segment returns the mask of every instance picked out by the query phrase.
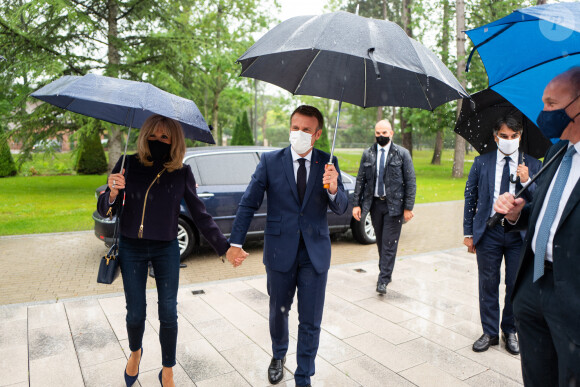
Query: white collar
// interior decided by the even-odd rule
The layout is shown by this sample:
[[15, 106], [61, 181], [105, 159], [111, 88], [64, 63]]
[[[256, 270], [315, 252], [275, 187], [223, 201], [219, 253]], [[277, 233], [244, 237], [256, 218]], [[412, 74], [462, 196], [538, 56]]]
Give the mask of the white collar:
[[[300, 155], [296, 153], [292, 147], [291, 145], [290, 148], [291, 153], [292, 157], [294, 163], [295, 162], [299, 159], [302, 158]], [[313, 148], [311, 148], [307, 155], [303, 157], [305, 159], [309, 162], [311, 162], [312, 155], [313, 151]]]

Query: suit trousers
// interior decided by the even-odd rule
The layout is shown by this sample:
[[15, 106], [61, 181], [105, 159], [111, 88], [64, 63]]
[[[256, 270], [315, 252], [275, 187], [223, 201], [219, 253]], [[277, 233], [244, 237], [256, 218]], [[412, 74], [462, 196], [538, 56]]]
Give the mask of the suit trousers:
[[519, 257], [522, 246], [522, 239], [519, 232], [505, 232], [500, 224], [491, 229], [488, 228], [476, 246], [476, 251], [478, 267], [479, 289], [479, 299], [480, 317], [484, 333], [494, 336], [498, 336], [500, 323], [499, 287], [501, 276], [501, 261], [505, 256], [505, 282], [506, 286], [504, 304], [501, 321], [501, 328], [504, 333], [516, 333], [511, 299], [518, 267]]
[[269, 321], [273, 358], [278, 359], [283, 359], [287, 352], [289, 340], [288, 323], [288, 315], [297, 289], [298, 313], [299, 324], [298, 328], [297, 359], [297, 368], [294, 375], [296, 385], [310, 385], [310, 378], [315, 372], [315, 359], [319, 345], [320, 329], [322, 318], [328, 272], [317, 273], [310, 260], [304, 241], [301, 236], [296, 261], [289, 272], [280, 272], [266, 268], [267, 274], [267, 288], [269, 296]]
[[521, 353], [521, 360], [524, 385], [528, 387], [542, 387], [557, 386], [580, 387], [580, 345], [569, 338], [562, 327], [576, 324], [575, 330], [580, 322], [572, 320], [565, 297], [560, 297], [554, 287], [554, 278], [552, 270], [546, 268], [544, 274], [536, 283], [532, 283], [533, 271], [533, 255], [527, 265], [522, 267], [523, 273], [519, 286], [514, 295], [513, 306]]
[[370, 208], [371, 219], [375, 232], [377, 245], [379, 256], [379, 268], [380, 272], [378, 278], [377, 284], [389, 284], [392, 280], [392, 274], [394, 267], [398, 245], [404, 218], [403, 215], [395, 216], [390, 216], [389, 214], [387, 201], [375, 198]]

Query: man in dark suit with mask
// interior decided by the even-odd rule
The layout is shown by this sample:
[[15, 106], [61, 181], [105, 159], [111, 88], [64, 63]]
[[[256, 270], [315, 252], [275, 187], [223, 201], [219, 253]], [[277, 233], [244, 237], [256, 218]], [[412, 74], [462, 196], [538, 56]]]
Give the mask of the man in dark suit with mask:
[[513, 306], [520, 343], [523, 377], [525, 386], [580, 386], [580, 244], [578, 240], [580, 233], [580, 117], [580, 67], [575, 67], [553, 78], [546, 87], [542, 98], [544, 107], [537, 120], [538, 126], [546, 137], [560, 140], [549, 149], [544, 160], [544, 164], [554, 160], [537, 180], [537, 186], [532, 202], [527, 204], [521, 198], [515, 199], [511, 193], [502, 194], [494, 204], [495, 211], [506, 215], [504, 225], [508, 228], [527, 229], [514, 287]]
[[[468, 251], [477, 255], [479, 287], [479, 307], [483, 334], [472, 346], [473, 351], [482, 352], [499, 343], [500, 311], [499, 298], [500, 270], [502, 261], [505, 257], [505, 278], [506, 290], [504, 307], [501, 320], [502, 337], [508, 352], [518, 354], [519, 348], [513, 314], [511, 298], [517, 267], [519, 253], [522, 245], [522, 236], [518, 233], [506, 233], [500, 224], [490, 230], [486, 228], [486, 221], [494, 215], [493, 204], [499, 195], [505, 192], [515, 193], [522, 189], [522, 184], [528, 184], [530, 176], [535, 175], [542, 165], [538, 160], [518, 150], [523, 129], [520, 123], [514, 117], [508, 116], [497, 121], [493, 131], [495, 141], [498, 149], [476, 157], [471, 168], [464, 193], [465, 198], [464, 215], [464, 244], [468, 247]], [[526, 192], [525, 199], [531, 202], [534, 183]]]
[[[263, 260], [266, 267], [268, 292], [270, 299], [269, 321], [273, 355], [268, 370], [268, 381], [277, 385], [283, 378], [283, 367], [289, 342], [288, 316], [296, 290], [298, 302], [297, 368], [294, 377], [297, 386], [310, 386], [310, 378], [315, 372], [315, 359], [318, 348], [327, 277], [331, 256], [331, 245], [327, 217], [327, 208], [340, 215], [348, 208], [348, 199], [342, 184], [336, 158], [328, 165], [330, 155], [312, 147], [322, 133], [323, 117], [319, 110], [311, 106], [301, 105], [292, 113], [290, 121], [290, 146], [280, 150], [263, 153], [249, 185], [240, 202], [230, 237], [231, 249], [236, 257], [242, 255], [239, 250], [244, 241], [251, 221], [256, 210], [260, 207], [265, 193], [267, 194], [267, 210]], [[234, 266], [242, 262], [235, 261]]]
[[391, 140], [394, 133], [389, 120], [380, 120], [375, 127], [375, 137], [377, 143], [364, 151], [357, 176], [354, 197], [353, 217], [358, 221], [365, 219], [369, 211], [375, 232], [379, 256], [379, 272], [376, 291], [381, 294], [386, 294], [387, 285], [391, 282], [399, 239], [403, 222], [409, 221], [412, 217], [416, 191], [416, 180], [411, 156], [408, 150], [395, 144]]

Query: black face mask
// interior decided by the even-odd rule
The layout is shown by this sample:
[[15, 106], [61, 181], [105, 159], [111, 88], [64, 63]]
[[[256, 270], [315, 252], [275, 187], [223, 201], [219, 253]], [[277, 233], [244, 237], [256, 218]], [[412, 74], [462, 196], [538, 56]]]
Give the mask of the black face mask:
[[168, 159], [170, 154], [171, 146], [172, 145], [168, 144], [155, 140], [148, 140], [148, 144], [151, 155], [152, 161], [164, 161]]
[[376, 137], [375, 137], [376, 139], [376, 141], [380, 146], [384, 146], [388, 144], [390, 140], [390, 137], [380, 136]]

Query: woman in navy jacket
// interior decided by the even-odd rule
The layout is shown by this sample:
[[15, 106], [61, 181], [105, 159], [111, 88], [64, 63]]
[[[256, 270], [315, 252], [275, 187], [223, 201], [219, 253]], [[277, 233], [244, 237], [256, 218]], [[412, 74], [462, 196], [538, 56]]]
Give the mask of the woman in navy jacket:
[[154, 266], [158, 296], [158, 309], [160, 324], [159, 335], [162, 352], [162, 369], [158, 377], [163, 386], [174, 386], [172, 367], [176, 364], [177, 318], [177, 296], [179, 281], [180, 252], [177, 240], [178, 219], [181, 199], [185, 200], [197, 228], [220, 256], [224, 255], [229, 247], [228, 242], [196, 194], [196, 184], [190, 166], [182, 164], [186, 148], [182, 128], [177, 121], [158, 115], [153, 115], [146, 120], [141, 129], [137, 142], [138, 153], [126, 157], [125, 167], [122, 172], [120, 158], [108, 179], [108, 188], [98, 199], [98, 212], [104, 216], [113, 216], [123, 206], [120, 226], [119, 259], [125, 294], [127, 312], [126, 323], [131, 354], [125, 370], [126, 385], [131, 386], [137, 380], [140, 360], [143, 353], [142, 344], [146, 315], [146, 288], [148, 261]]

